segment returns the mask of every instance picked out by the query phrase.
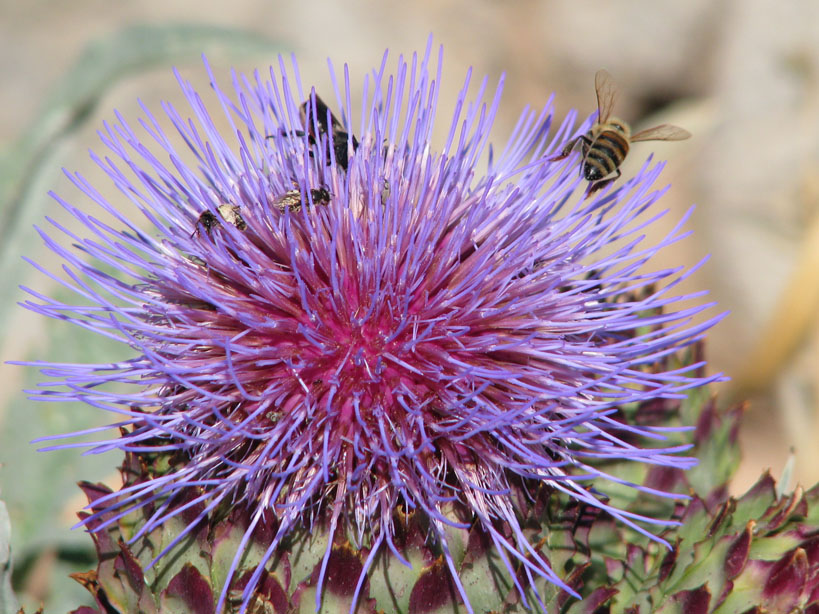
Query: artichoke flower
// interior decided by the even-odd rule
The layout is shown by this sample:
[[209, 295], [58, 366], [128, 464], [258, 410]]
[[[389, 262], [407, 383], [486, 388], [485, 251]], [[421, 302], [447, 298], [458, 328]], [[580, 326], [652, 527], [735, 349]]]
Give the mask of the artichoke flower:
[[[36, 294], [24, 306], [122, 342], [132, 358], [109, 364], [36, 364], [50, 380], [34, 399], [79, 401], [115, 415], [107, 439], [52, 445], [124, 452], [122, 489], [83, 484], [91, 505], [79, 523], [92, 533], [100, 558], [99, 569], [76, 577], [95, 594], [98, 612], [385, 612], [592, 611], [623, 593], [613, 576], [590, 587], [602, 559], [592, 539], [602, 517], [645, 559], [679, 549], [675, 534], [688, 493], [677, 486], [696, 462], [685, 432], [693, 423], [666, 421], [687, 398], [721, 376], [705, 374], [697, 343], [720, 316], [708, 316], [698, 294], [678, 294], [675, 287], [697, 268], [652, 269], [654, 254], [685, 237], [684, 219], [656, 243], [646, 240], [645, 230], [667, 212], [657, 208], [664, 190], [653, 187], [663, 166], [648, 161], [636, 175], [586, 198], [577, 155], [555, 162], [553, 153], [592, 125], [591, 117], [574, 128], [574, 113], [553, 131], [551, 103], [539, 111], [525, 110], [507, 145], [498, 152], [488, 141], [503, 83], [486, 102], [487, 80], [471, 100], [468, 74], [440, 146], [433, 139], [442, 66], [430, 43], [423, 54], [399, 59], [394, 74], [387, 73], [388, 56], [364, 83], [361, 109], [352, 108], [350, 75], [330, 93], [304, 89], [296, 64], [271, 68], [269, 77], [234, 75], [231, 91], [211, 84], [233, 130], [221, 133], [199, 94], [179, 76], [194, 119], [165, 104], [163, 108], [188, 150], [184, 156], [146, 107], [138, 131], [120, 114], [99, 133], [108, 154], [92, 156], [124, 197], [111, 203], [80, 175], [68, 173], [75, 186], [117, 223], [113, 225], [57, 195], [53, 196], [84, 228], [79, 234], [58, 225], [41, 236], [64, 261], [65, 278], [34, 264], [77, 295], [75, 304]], [[61, 245], [58, 235], [68, 235], [77, 250]]]

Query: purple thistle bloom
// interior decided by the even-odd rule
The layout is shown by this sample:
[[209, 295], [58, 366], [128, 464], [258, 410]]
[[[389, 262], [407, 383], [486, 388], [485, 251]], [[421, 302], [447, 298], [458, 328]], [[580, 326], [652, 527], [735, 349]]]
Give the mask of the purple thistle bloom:
[[[52, 195], [84, 225], [85, 237], [50, 222], [74, 241], [81, 254], [70, 252], [41, 230], [48, 247], [62, 257], [70, 280], [53, 277], [78, 294], [82, 304], [65, 304], [40, 295], [24, 306], [121, 341], [137, 353], [132, 360], [110, 364], [37, 364], [53, 380], [35, 399], [80, 401], [116, 414], [128, 434], [103, 441], [55, 446], [90, 446], [90, 452], [180, 450], [189, 460], [184, 467], [106, 498], [119, 516], [154, 501], [157, 508], [137, 537], [200, 502], [205, 507], [189, 528], [223, 502], [249, 508], [252, 520], [245, 539], [270, 510], [278, 518], [277, 533], [244, 594], [245, 608], [268, 560], [287, 534], [325, 513], [331, 532], [349, 526], [370, 545], [369, 566], [381, 547], [394, 550], [393, 510], [400, 506], [424, 513], [467, 607], [472, 611], [447, 546], [448, 507], [455, 502], [471, 510], [521, 589], [542, 577], [574, 594], [536, 553], [523, 533], [512, 485], [544, 482], [650, 536], [641, 523], [664, 523], [610, 507], [591, 487], [593, 480], [616, 480], [597, 467], [600, 460], [625, 460], [686, 469], [696, 462], [663, 442], [667, 428], [626, 426], [617, 416], [622, 404], [681, 395], [708, 382], [693, 365], [682, 371], [662, 370], [662, 358], [700, 339], [716, 318], [697, 323], [694, 317], [709, 305], [677, 307], [695, 295], [674, 296], [671, 289], [693, 269], [644, 271], [654, 253], [687, 235], [678, 226], [657, 245], [644, 245], [643, 230], [666, 212], [650, 212], [663, 192], [651, 189], [663, 165], [645, 165], [635, 177], [584, 201], [577, 155], [558, 163], [546, 159], [572, 135], [573, 115], [550, 137], [551, 107], [524, 112], [506, 148], [494, 156], [487, 139], [500, 99], [500, 85], [491, 103], [467, 100], [468, 75], [443, 148], [430, 146], [442, 64], [430, 75], [431, 43], [422, 58], [399, 59], [396, 75], [386, 74], [387, 58], [365, 83], [360, 114], [351, 109], [349, 74], [327, 104], [340, 112], [337, 127], [314, 93], [302, 87], [294, 61], [291, 80], [282, 59], [268, 80], [235, 75], [230, 95], [211, 83], [234, 130], [220, 135], [197, 92], [178, 78], [196, 117], [192, 122], [166, 104], [164, 109], [199, 164], [187, 167], [148, 109], [141, 121], [151, 149], [120, 115], [99, 134], [110, 156], [93, 158], [153, 227], [133, 221], [77, 174], [68, 177], [122, 227], [113, 227]], [[109, 392], [108, 383], [131, 384], [133, 393]], [[117, 278], [100, 271], [87, 255], [117, 271]], [[635, 436], [658, 442], [656, 447], [635, 447]], [[477, 170], [488, 152], [488, 171]], [[574, 134], [588, 130], [590, 118]]]

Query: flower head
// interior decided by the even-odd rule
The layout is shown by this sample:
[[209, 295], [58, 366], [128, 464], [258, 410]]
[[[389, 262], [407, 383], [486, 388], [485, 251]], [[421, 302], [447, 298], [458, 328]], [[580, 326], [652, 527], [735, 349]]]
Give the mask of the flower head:
[[[202, 510], [188, 525], [189, 530], [221, 504], [246, 508], [253, 527], [272, 512], [278, 522], [267, 552], [245, 591], [246, 604], [266, 562], [291, 532], [324, 517], [332, 531], [349, 526], [372, 551], [393, 547], [395, 509], [422, 512], [467, 605], [447, 543], [447, 526], [472, 521], [484, 530], [521, 588], [539, 578], [564, 586], [522, 533], [517, 493], [545, 483], [646, 533], [640, 522], [653, 522], [610, 507], [589, 484], [607, 477], [597, 461], [611, 459], [685, 468], [694, 463], [673, 446], [637, 447], [634, 438], [664, 439], [660, 428], [626, 426], [617, 413], [627, 403], [677, 396], [707, 380], [690, 367], [684, 372], [663, 368], [663, 357], [697, 340], [713, 322], [692, 320], [705, 306], [681, 308], [671, 288], [689, 272], [645, 269], [655, 252], [684, 236], [678, 227], [656, 245], [646, 245], [641, 231], [664, 213], [650, 213], [662, 193], [651, 189], [661, 167], [647, 165], [633, 178], [586, 201], [576, 155], [560, 163], [548, 159], [570, 136], [573, 115], [550, 137], [551, 109], [524, 112], [510, 141], [498, 156], [487, 143], [502, 88], [489, 103], [467, 100], [468, 77], [441, 148], [431, 146], [440, 74], [432, 74], [430, 47], [388, 77], [384, 64], [365, 82], [361, 111], [351, 108], [349, 79], [324, 101], [280, 66], [267, 79], [235, 76], [231, 94], [212, 86], [234, 129], [222, 135], [196, 91], [179, 78], [196, 120], [188, 120], [168, 104], [163, 108], [198, 163], [189, 167], [147, 108], [141, 137], [120, 115], [99, 134], [110, 154], [93, 158], [145, 219], [135, 222], [77, 174], [70, 179], [121, 225], [116, 228], [53, 196], [84, 225], [85, 237], [60, 228], [84, 252], [116, 271], [115, 277], [41, 233], [49, 246], [65, 260], [69, 280], [59, 279], [83, 300], [69, 305], [39, 295], [26, 307], [114, 338], [133, 349], [134, 358], [117, 364], [38, 364], [57, 381], [38, 398], [79, 400], [117, 415], [123, 435], [89, 444], [91, 451], [124, 450], [142, 454], [173, 449], [187, 459], [182, 467], [94, 502], [123, 515], [136, 506], [155, 505], [143, 533], [188, 509]], [[131, 385], [131, 392], [109, 391], [109, 382]], [[467, 511], [467, 520], [453, 520], [452, 505]]]

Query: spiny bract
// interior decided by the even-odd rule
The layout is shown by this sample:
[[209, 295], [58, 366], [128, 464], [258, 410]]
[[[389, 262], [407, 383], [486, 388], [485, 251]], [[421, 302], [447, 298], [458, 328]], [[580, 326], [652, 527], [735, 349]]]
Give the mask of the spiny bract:
[[[546, 488], [535, 493], [522, 520], [531, 542], [584, 600], [577, 603], [566, 591], [541, 584], [545, 610], [551, 614], [689, 614], [801, 612], [819, 614], [819, 487], [780, 495], [771, 476], [766, 474], [741, 498], [727, 496], [727, 482], [736, 468], [738, 457], [737, 432], [742, 408], [718, 411], [714, 400], [696, 390], [682, 402], [643, 402], [629, 410], [633, 422], [661, 417], [666, 424], [695, 421], [694, 451], [705, 462], [694, 472], [647, 466], [636, 476], [624, 462], [611, 471], [632, 474], [641, 484], [698, 494], [685, 503], [669, 501], [658, 507], [658, 499], [634, 492], [624, 507], [633, 512], [680, 520], [682, 525], [666, 529], [662, 536], [674, 546], [669, 550], [613, 521], [607, 515]], [[248, 513], [236, 508], [216, 514], [198, 525], [185, 544], [146, 573], [141, 568], [188, 523], [185, 518], [174, 518], [133, 543], [126, 544], [152, 511], [149, 505], [93, 534], [100, 563], [94, 571], [74, 575], [95, 597], [97, 608], [81, 607], [72, 614], [178, 613], [215, 614], [215, 593], [248, 524]], [[397, 513], [397, 542], [401, 555], [414, 563], [407, 569], [391, 552], [380, 552], [357, 605], [357, 613], [454, 614], [459, 611], [453, 585], [433, 547], [425, 538], [425, 527], [420, 515]], [[313, 614], [317, 579], [328, 536], [326, 524], [313, 527], [313, 535], [297, 534], [272, 565], [268, 564], [250, 602], [250, 613]], [[483, 613], [523, 614], [527, 609], [509, 577], [502, 572], [486, 534], [477, 523], [468, 528], [448, 530], [457, 566], [474, 609]], [[346, 537], [337, 535], [332, 548], [321, 610], [322, 614], [348, 614], [357, 580], [368, 555], [367, 549], [352, 548]], [[121, 472], [127, 486], [172, 470], [173, 463], [184, 461], [181, 455], [167, 452], [150, 456], [127, 453]], [[240, 603], [242, 590], [267, 544], [276, 522], [269, 516], [255, 531], [229, 598], [230, 613]], [[112, 492], [105, 485], [81, 484], [94, 510], [96, 501]], [[107, 512], [89, 526], [93, 530], [115, 512]]]
[[664, 444], [667, 427], [625, 424], [619, 413], [629, 403], [678, 397], [710, 380], [693, 368], [664, 368], [663, 358], [699, 339], [715, 319], [694, 319], [706, 306], [681, 303], [698, 295], [674, 296], [673, 288], [690, 270], [649, 270], [654, 253], [685, 236], [679, 225], [653, 245], [642, 234], [664, 212], [651, 210], [662, 193], [651, 188], [662, 166], [646, 164], [637, 176], [586, 201], [579, 193], [578, 161], [551, 163], [548, 156], [571, 135], [574, 114], [550, 137], [551, 107], [525, 112], [500, 155], [487, 145], [501, 90], [485, 104], [486, 79], [474, 101], [468, 101], [468, 76], [440, 148], [433, 146], [441, 58], [433, 75], [431, 43], [423, 56], [399, 61], [395, 75], [386, 73], [387, 57], [363, 86], [360, 111], [352, 109], [349, 76], [327, 106], [280, 62], [269, 78], [234, 76], [234, 94], [212, 88], [233, 129], [221, 133], [196, 90], [179, 78], [196, 120], [188, 120], [168, 104], [163, 108], [197, 163], [191, 167], [146, 108], [141, 138], [121, 115], [99, 134], [110, 154], [93, 158], [145, 219], [137, 223], [77, 174], [69, 175], [74, 184], [116, 221], [117, 228], [54, 196], [85, 227], [83, 237], [54, 224], [74, 241], [80, 256], [41, 231], [48, 246], [64, 260], [68, 277], [53, 276], [82, 299], [73, 305], [38, 295], [25, 306], [118, 340], [133, 349], [134, 358], [111, 364], [36, 364], [54, 379], [50, 390], [33, 394], [43, 400], [79, 400], [117, 415], [123, 435], [85, 445], [95, 452], [117, 450], [143, 455], [173, 451], [185, 461], [94, 500], [93, 513], [82, 522], [98, 534], [139, 508], [151, 511], [130, 544], [174, 522], [183, 525], [146, 566], [160, 559], [221, 508], [246, 514], [249, 521], [221, 578], [217, 609], [235, 598], [230, 588], [255, 531], [267, 526], [266, 547], [243, 584], [242, 609], [249, 607], [256, 587], [268, 582], [265, 565], [296, 532], [327, 526], [314, 586], [316, 607], [333, 579], [334, 543], [368, 554], [357, 568], [350, 599], [356, 603], [378, 554], [386, 551], [409, 565], [401, 551], [405, 519], [412, 517], [440, 556], [438, 572], [454, 582], [454, 595], [472, 612], [453, 534], [476, 526], [527, 605], [533, 608], [553, 586], [578, 595], [555, 571], [524, 528], [527, 509], [546, 486], [650, 536], [641, 523], [670, 523], [608, 504], [605, 483], [623, 484], [663, 497], [669, 493], [623, 481], [601, 469], [604, 462], [622, 460], [674, 468], [691, 468], [684, 443]]

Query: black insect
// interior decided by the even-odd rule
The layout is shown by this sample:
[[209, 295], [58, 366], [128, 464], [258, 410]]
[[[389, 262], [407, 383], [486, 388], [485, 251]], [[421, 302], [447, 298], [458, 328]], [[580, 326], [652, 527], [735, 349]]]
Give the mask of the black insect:
[[205, 230], [209, 235], [212, 229], [218, 226], [219, 222], [214, 214], [209, 211], [204, 211], [199, 217], [191, 237], [200, 235], [200, 227], [205, 229]]
[[[248, 226], [239, 212], [239, 207], [228, 204], [221, 204], [218, 208], [219, 214], [223, 220], [233, 225], [240, 230], [245, 230]], [[191, 236], [199, 236], [200, 228], [204, 228], [209, 235], [211, 231], [221, 225], [220, 220], [214, 214], [209, 211], [205, 211], [199, 217], [197, 221], [196, 226]]]
[[[321, 143], [322, 136], [326, 135], [327, 148], [325, 152], [329, 165], [331, 159], [329, 150], [331, 146], [337, 165], [346, 171], [349, 163], [348, 152], [348, 137], [352, 144], [353, 150], [357, 149], [359, 144], [354, 135], [349, 135], [340, 122], [318, 95], [315, 95], [315, 122], [314, 119], [312, 99], [308, 99], [300, 105], [300, 114], [301, 122], [306, 131], [298, 130], [292, 132], [282, 131], [283, 135], [291, 134], [297, 136], [308, 135], [308, 143], [314, 148]], [[310, 156], [314, 158], [314, 151], [310, 150]], [[266, 138], [275, 138], [272, 134]]]
[[[326, 135], [328, 147], [332, 147], [336, 164], [346, 171], [348, 167], [348, 138], [352, 144], [353, 152], [357, 149], [359, 143], [354, 135], [350, 135], [344, 128], [341, 123], [319, 96], [314, 94], [314, 105], [312, 97], [307, 100], [300, 105], [300, 115], [302, 124], [307, 132], [310, 144], [315, 146], [321, 143], [322, 138]], [[326, 152], [329, 161], [329, 148]]]

